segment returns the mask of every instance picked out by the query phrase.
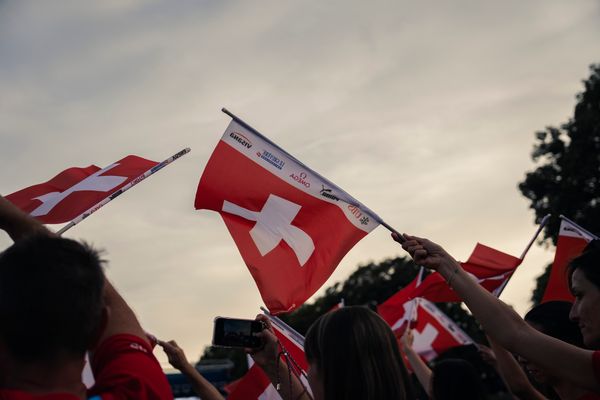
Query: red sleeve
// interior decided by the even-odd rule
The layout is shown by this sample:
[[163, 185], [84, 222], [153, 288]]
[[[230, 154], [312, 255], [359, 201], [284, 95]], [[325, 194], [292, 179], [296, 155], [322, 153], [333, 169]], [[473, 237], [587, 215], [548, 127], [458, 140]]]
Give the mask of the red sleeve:
[[594, 351], [592, 356], [594, 373], [596, 378], [597, 382], [600, 382], [600, 351]]
[[148, 400], [155, 400], [174, 399], [168, 382], [157, 360], [152, 353], [152, 349], [146, 341], [136, 336], [127, 334], [118, 334], [110, 337], [101, 343], [92, 356], [91, 365], [95, 379], [95, 385], [90, 391], [90, 395], [101, 395], [102, 400], [127, 400], [131, 399]]

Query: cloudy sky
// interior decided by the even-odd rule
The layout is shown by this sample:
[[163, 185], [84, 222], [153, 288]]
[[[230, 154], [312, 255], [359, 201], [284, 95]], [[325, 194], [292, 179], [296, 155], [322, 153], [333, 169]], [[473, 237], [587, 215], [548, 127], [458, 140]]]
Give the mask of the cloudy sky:
[[[118, 0], [101, 2], [0, 0], [0, 192], [6, 194], [48, 179], [69, 166], [108, 165], [130, 153], [159, 161], [187, 146], [193, 151], [68, 232], [68, 237], [83, 238], [107, 250], [110, 277], [134, 307], [145, 327], [163, 339], [178, 339], [193, 360], [210, 341], [213, 317], [217, 315], [253, 318], [261, 304], [257, 290], [220, 218], [214, 213], [192, 209], [196, 185], [211, 152], [229, 121], [219, 108], [227, 107], [300, 159], [348, 191], [401, 231], [427, 236], [445, 245], [457, 258], [465, 260], [477, 241], [518, 256], [535, 230], [532, 211], [515, 186], [533, 166], [530, 157], [536, 130], [568, 120], [591, 63], [600, 61], [600, 4], [594, 0], [569, 1], [553, 0], [487, 2], [468, 0], [449, 2], [375, 1], [156, 1]], [[403, 254], [381, 226], [356, 246], [342, 262], [328, 284], [344, 279], [358, 264]], [[527, 310], [534, 278], [552, 257], [552, 250], [535, 246], [502, 296], [520, 312]], [[9, 245], [6, 236], [0, 237], [0, 246]]]

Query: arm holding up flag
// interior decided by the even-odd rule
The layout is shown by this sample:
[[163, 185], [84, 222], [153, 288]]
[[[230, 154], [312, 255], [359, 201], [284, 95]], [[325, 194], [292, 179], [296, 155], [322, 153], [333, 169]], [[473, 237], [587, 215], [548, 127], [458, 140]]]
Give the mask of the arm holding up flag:
[[429, 397], [433, 396], [431, 383], [432, 375], [432, 371], [428, 366], [415, 351], [413, 348], [414, 335], [411, 329], [407, 329], [401, 339], [401, 346], [409, 362], [412, 369], [423, 388]]
[[11, 238], [15, 242], [27, 236], [37, 233], [46, 234], [50, 234], [50, 231], [45, 228], [42, 224], [38, 223], [33, 224], [28, 214], [22, 211], [0, 195], [0, 229], [4, 230]]
[[[503, 347], [526, 358], [554, 375], [595, 391], [600, 392], [600, 353], [578, 348], [537, 331], [531, 327], [512, 309], [483, 288], [466, 273], [458, 262], [440, 246], [426, 239], [412, 236], [404, 235], [402, 246], [411, 256], [417, 264], [435, 270], [441, 274], [452, 288], [457, 292], [486, 331], [491, 336]], [[597, 287], [588, 291], [587, 296], [594, 299], [600, 292]], [[594, 319], [600, 315], [597, 311], [591, 322], [598, 324]], [[393, 239], [400, 242], [398, 235], [392, 234]], [[593, 307], [599, 307], [597, 303]]]

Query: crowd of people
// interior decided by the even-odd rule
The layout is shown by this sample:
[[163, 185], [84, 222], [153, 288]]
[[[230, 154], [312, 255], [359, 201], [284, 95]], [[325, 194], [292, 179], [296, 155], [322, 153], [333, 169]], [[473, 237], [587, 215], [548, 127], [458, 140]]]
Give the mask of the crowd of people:
[[[56, 236], [41, 224], [0, 196], [0, 226], [15, 242], [0, 255], [0, 399], [92, 399], [96, 400], [139, 399], [173, 399], [168, 382], [153, 352], [155, 344], [163, 349], [172, 365], [189, 378], [198, 396], [204, 400], [219, 400], [225, 397], [192, 366], [176, 342], [158, 340], [146, 334], [132, 310], [104, 274], [103, 261], [98, 252], [88, 244]], [[491, 350], [483, 348], [507, 386], [508, 398], [579, 400], [600, 399], [600, 244], [594, 240], [569, 266], [568, 281], [576, 302], [551, 302], [535, 307], [523, 319], [511, 308], [483, 288], [464, 271], [459, 263], [440, 246], [426, 239], [393, 233], [392, 237], [407, 251], [416, 263], [441, 274], [469, 308], [488, 336]], [[273, 383], [283, 400], [416, 399], [413, 374], [430, 399], [485, 399], [487, 395], [477, 370], [466, 360], [447, 359], [430, 367], [413, 350], [413, 335], [410, 329], [399, 339], [377, 314], [366, 307], [350, 306], [324, 314], [311, 325], [305, 339], [305, 352], [309, 367], [306, 381], [299, 378], [281, 356], [282, 349], [265, 316], [257, 316], [267, 327], [259, 334], [263, 346], [247, 350]], [[81, 381], [87, 353], [94, 376], [95, 384], [89, 390]]]

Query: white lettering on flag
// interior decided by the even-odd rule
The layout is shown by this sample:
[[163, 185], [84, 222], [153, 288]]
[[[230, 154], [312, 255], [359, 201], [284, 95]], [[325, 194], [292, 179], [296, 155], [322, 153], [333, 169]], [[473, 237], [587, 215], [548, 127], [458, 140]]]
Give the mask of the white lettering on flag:
[[37, 217], [46, 215], [59, 203], [72, 193], [80, 191], [94, 191], [107, 192], [116, 187], [128, 179], [127, 177], [115, 176], [99, 176], [102, 174], [119, 165], [119, 163], [115, 163], [91, 175], [85, 179], [79, 182], [63, 192], [51, 192], [35, 198], [36, 199], [42, 201], [42, 204], [31, 212], [31, 216]]
[[292, 248], [301, 266], [305, 264], [313, 253], [315, 248], [314, 243], [310, 236], [299, 228], [290, 224], [301, 209], [301, 206], [275, 195], [270, 194], [266, 202], [260, 212], [251, 211], [228, 201], [224, 201], [222, 210], [228, 213], [236, 215], [251, 221], [256, 221], [256, 225], [251, 229], [250, 234], [262, 257], [271, 251], [283, 240]]

